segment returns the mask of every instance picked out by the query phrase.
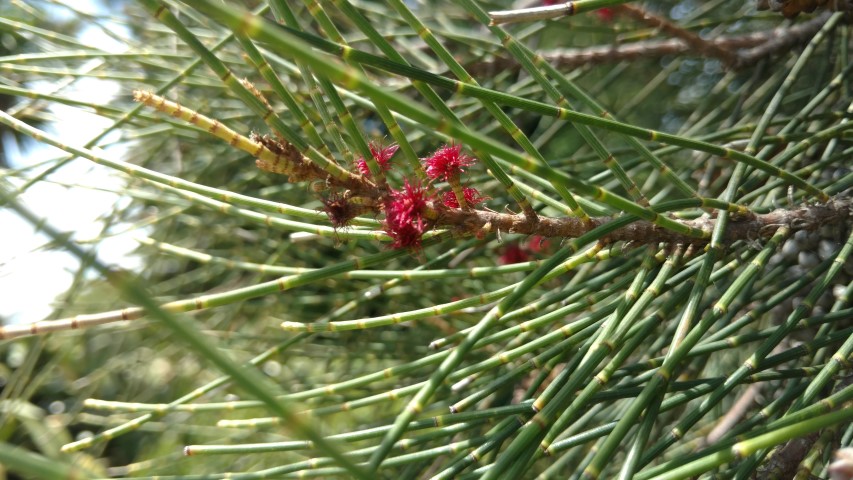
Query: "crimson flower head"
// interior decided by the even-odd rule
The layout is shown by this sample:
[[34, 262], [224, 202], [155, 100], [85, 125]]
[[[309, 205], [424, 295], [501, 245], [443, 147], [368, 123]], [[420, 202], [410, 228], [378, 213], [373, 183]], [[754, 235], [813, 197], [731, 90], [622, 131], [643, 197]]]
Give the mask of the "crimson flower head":
[[[481, 196], [475, 188], [463, 187], [463, 195], [467, 204], [473, 206], [483, 202], [484, 201], [489, 199], [489, 197]], [[445, 193], [443, 197], [443, 204], [449, 208], [459, 208], [460, 206], [455, 194], [452, 190]]]
[[[382, 170], [386, 171], [390, 169], [390, 162], [391, 158], [400, 147], [396, 144], [391, 144], [383, 147], [381, 143], [370, 142], [369, 147], [372, 155]], [[363, 157], [359, 157], [356, 161], [356, 165], [358, 169], [364, 176], [369, 177], [371, 174], [365, 159]]]
[[464, 171], [464, 167], [473, 165], [475, 161], [473, 157], [466, 155], [461, 152], [461, 145], [452, 145], [439, 148], [432, 156], [423, 160], [425, 164], [427, 175], [432, 179], [446, 181], [457, 176]]
[[418, 183], [411, 183], [405, 178], [403, 188], [399, 190], [391, 190], [389, 195], [385, 202], [385, 210], [386, 216], [384, 224], [384, 230], [393, 240], [390, 248], [410, 248], [419, 249], [421, 245], [421, 238], [429, 227], [429, 221], [424, 215], [427, 204], [431, 199], [426, 190]]

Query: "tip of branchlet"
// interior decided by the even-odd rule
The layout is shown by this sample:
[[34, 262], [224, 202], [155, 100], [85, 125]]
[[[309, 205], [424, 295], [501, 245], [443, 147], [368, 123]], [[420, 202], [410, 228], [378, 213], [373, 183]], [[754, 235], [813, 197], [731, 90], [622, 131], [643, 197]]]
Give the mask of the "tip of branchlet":
[[461, 149], [461, 145], [445, 145], [437, 150], [429, 157], [422, 160], [427, 174], [432, 180], [452, 181], [465, 171], [465, 168], [475, 164], [475, 159], [472, 157], [463, 153]]
[[147, 91], [139, 89], [134, 89], [132, 93], [133, 97], [133, 100], [137, 102], [143, 102], [152, 95], [151, 94], [151, 93]]

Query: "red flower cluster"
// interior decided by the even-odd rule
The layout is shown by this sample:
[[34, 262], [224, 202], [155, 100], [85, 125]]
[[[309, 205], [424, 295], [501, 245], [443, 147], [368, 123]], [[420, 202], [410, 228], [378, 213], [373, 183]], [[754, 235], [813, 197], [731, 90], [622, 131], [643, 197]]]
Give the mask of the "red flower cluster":
[[431, 179], [447, 181], [456, 177], [463, 172], [465, 167], [473, 165], [475, 161], [473, 157], [466, 155], [461, 152], [461, 145], [452, 145], [439, 148], [433, 155], [423, 160], [426, 167], [426, 173]]
[[427, 204], [431, 199], [427, 192], [419, 183], [411, 184], [408, 180], [404, 180], [403, 190], [391, 190], [385, 204], [385, 214], [384, 231], [393, 238], [390, 248], [411, 248], [418, 249], [421, 245], [421, 238], [429, 227], [429, 223], [424, 214]]
[[[473, 206], [489, 199], [489, 197], [481, 196], [475, 188], [463, 187], [463, 195], [467, 204]], [[444, 205], [449, 208], [459, 208], [460, 206], [455, 194], [452, 190], [444, 193], [443, 200]]]
[[[391, 158], [400, 147], [396, 144], [391, 144], [387, 146], [382, 146], [381, 143], [370, 142], [369, 147], [372, 155], [382, 170], [386, 171], [390, 169], [390, 162]], [[370, 171], [365, 159], [363, 157], [359, 157], [356, 161], [356, 166], [361, 173], [366, 177], [370, 177]]]

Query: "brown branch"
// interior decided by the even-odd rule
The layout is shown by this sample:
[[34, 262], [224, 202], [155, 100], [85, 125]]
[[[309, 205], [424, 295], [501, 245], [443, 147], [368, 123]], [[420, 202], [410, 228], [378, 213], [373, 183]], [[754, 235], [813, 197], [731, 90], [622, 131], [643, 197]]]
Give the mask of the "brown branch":
[[826, 9], [833, 11], [844, 11], [849, 12], [853, 11], [853, 2], [849, 0], [757, 0], [756, 5], [758, 10], [770, 10], [781, 13], [787, 18], [793, 18], [804, 12], [809, 14], [819, 8]]
[[814, 432], [807, 435], [793, 439], [781, 445], [776, 447], [771, 456], [751, 478], [758, 480], [764, 480], [786, 478], [794, 478], [796, 472], [798, 467], [812, 448], [814, 447], [820, 436], [819, 432]]
[[[408, 238], [417, 233], [418, 239], [428, 225], [451, 228], [458, 234], [479, 236], [493, 232], [516, 233], [549, 237], [575, 238], [601, 225], [613, 221], [612, 217], [585, 218], [569, 217], [553, 218], [520, 214], [509, 214], [466, 208], [448, 208], [434, 199], [419, 187], [406, 187], [407, 193], [384, 190], [363, 176], [344, 171], [337, 179], [314, 164], [292, 145], [284, 141], [254, 134], [250, 140], [217, 121], [166, 99], [137, 89], [133, 98], [161, 111], [184, 120], [255, 156], [257, 166], [270, 172], [288, 175], [291, 182], [306, 181], [323, 182], [322, 188], [330, 187], [331, 192], [324, 200], [325, 210], [335, 228], [343, 227], [355, 216], [371, 212], [377, 213], [391, 205], [397, 205], [399, 211], [395, 221], [403, 230], [417, 218], [418, 228], [406, 232]], [[816, 229], [820, 225], [847, 221], [853, 209], [850, 197], [843, 197], [821, 204], [808, 205], [789, 210], [781, 209], [762, 215], [752, 215], [734, 219], [729, 223], [725, 237], [726, 241], [746, 240], [750, 241], [768, 237], [780, 226], [788, 226], [792, 231]], [[648, 221], [639, 220], [608, 235], [600, 240], [607, 242], [625, 241], [643, 244], [664, 242], [673, 243], [702, 244], [702, 241], [660, 227]], [[698, 219], [683, 222], [685, 225], [708, 232], [713, 230], [716, 220], [708, 215]]]
[[[533, 223], [521, 214], [508, 214], [478, 210], [467, 212], [457, 209], [440, 209], [435, 219], [435, 226], [451, 228], [462, 234], [480, 234], [492, 232], [514, 233], [552, 237], [574, 238], [584, 234], [596, 227], [612, 221], [613, 217], [592, 217], [590, 225], [574, 217], [553, 218], [540, 216], [538, 222]], [[786, 226], [793, 231], [804, 230], [814, 230], [826, 224], [849, 222], [853, 216], [853, 198], [836, 198], [826, 203], [802, 206], [794, 209], [778, 209], [768, 213], [730, 220], [724, 238], [728, 244], [740, 240], [752, 241], [770, 237], [779, 227]], [[663, 242], [701, 244], [705, 241], [685, 236], [658, 226], [648, 221], [639, 220], [608, 235], [601, 240], [607, 242], [625, 241], [641, 244], [651, 244]], [[704, 216], [698, 219], [682, 222], [686, 225], [710, 232], [715, 227], [716, 218]]]
[[744, 51], [738, 53], [738, 62], [735, 67], [740, 68], [754, 64], [759, 60], [772, 55], [778, 52], [790, 50], [794, 46], [805, 43], [811, 39], [829, 18], [832, 14], [829, 12], [825, 12], [809, 21], [799, 25], [789, 28], [777, 29], [778, 34], [773, 36], [765, 42], [751, 49]]
[[[556, 67], [569, 68], [627, 61], [643, 58], [655, 58], [667, 55], [676, 55], [696, 52], [699, 56], [709, 56], [701, 50], [694, 49], [680, 37], [675, 39], [642, 41], [623, 44], [611, 44], [580, 48], [557, 49], [539, 52], [544, 59]], [[772, 55], [808, 41], [821, 27], [827, 19], [827, 15], [822, 15], [808, 21], [793, 26], [735, 36], [725, 36], [703, 41], [726, 51], [748, 49], [736, 52], [737, 60], [734, 64], [735, 68], [742, 68], [753, 64], [758, 60]], [[504, 70], [519, 68], [518, 63], [514, 59], [496, 57], [492, 60], [482, 61], [466, 65], [472, 74], [485, 75]]]
[[737, 55], [729, 49], [724, 46], [712, 41], [704, 40], [698, 35], [677, 25], [662, 17], [653, 14], [644, 9], [626, 4], [619, 7], [619, 12], [627, 15], [643, 23], [681, 40], [692, 50], [700, 54], [700, 56], [705, 56], [717, 58], [730, 67], [736, 66], [737, 61]]

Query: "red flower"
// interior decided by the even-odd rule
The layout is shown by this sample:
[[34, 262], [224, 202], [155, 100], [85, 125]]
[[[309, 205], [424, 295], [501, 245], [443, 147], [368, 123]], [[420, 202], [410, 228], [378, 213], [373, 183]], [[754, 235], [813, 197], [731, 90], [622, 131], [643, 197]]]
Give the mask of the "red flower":
[[505, 265], [525, 262], [529, 260], [529, 256], [516, 241], [507, 245], [504, 250], [499, 259], [499, 263]]
[[[463, 195], [468, 205], [473, 206], [483, 202], [484, 201], [489, 199], [489, 197], [481, 196], [475, 188], [463, 187]], [[443, 197], [443, 204], [449, 208], [458, 208], [460, 207], [455, 194], [452, 190], [445, 193]]]
[[[379, 165], [382, 170], [386, 171], [390, 169], [390, 159], [400, 147], [396, 144], [391, 144], [387, 146], [382, 146], [381, 143], [370, 142], [369, 148], [373, 157]], [[366, 160], [362, 157], [359, 157], [356, 161], [356, 165], [358, 169], [364, 176], [369, 177], [370, 173]]]
[[410, 184], [408, 180], [404, 180], [403, 190], [391, 190], [390, 194], [385, 203], [385, 210], [386, 216], [384, 224], [384, 230], [394, 241], [390, 244], [391, 248], [411, 248], [418, 249], [421, 245], [421, 237], [429, 227], [429, 221], [424, 217], [427, 201], [431, 200], [426, 190], [418, 183]]
[[446, 181], [457, 176], [464, 171], [464, 167], [473, 165], [476, 160], [472, 157], [461, 153], [461, 145], [450, 145], [441, 148], [434, 152], [432, 156], [423, 160], [426, 167], [426, 172], [429, 177], [435, 180], [439, 179]]
[[542, 236], [538, 235], [534, 235], [529, 238], [528, 245], [529, 250], [533, 253], [539, 253], [546, 249], [551, 245], [548, 239]]
[[609, 7], [600, 8], [594, 11], [598, 17], [600, 21], [611, 23], [615, 15], [615, 10]]

